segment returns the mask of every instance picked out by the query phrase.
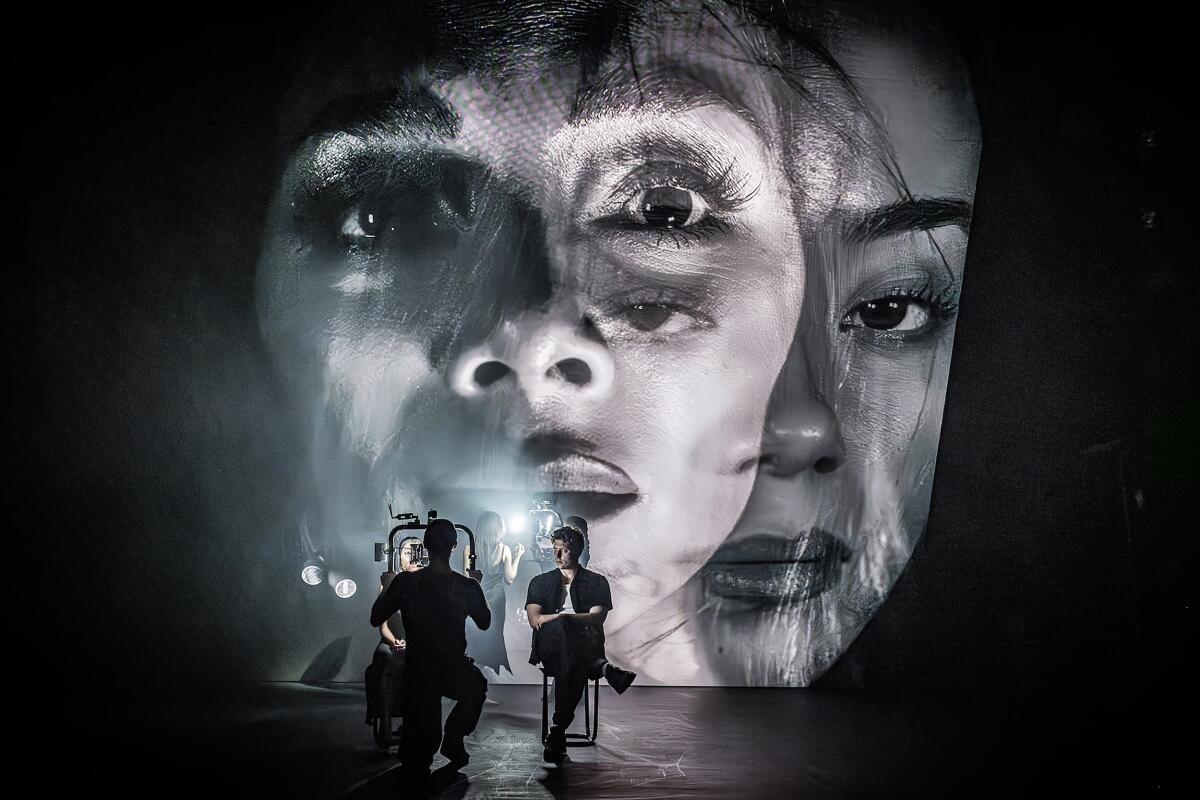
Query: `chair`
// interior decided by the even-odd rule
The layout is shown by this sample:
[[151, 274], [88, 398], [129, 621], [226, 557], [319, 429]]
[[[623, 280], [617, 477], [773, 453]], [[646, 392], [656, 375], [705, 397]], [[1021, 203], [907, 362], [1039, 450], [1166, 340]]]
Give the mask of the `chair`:
[[[598, 718], [599, 678], [592, 678], [592, 696], [589, 703], [586, 687], [584, 692], [585, 728], [585, 733], [566, 733], [566, 746], [594, 746], [598, 733]], [[543, 679], [541, 733], [541, 741], [544, 745], [548, 737], [549, 728], [548, 705], [550, 677], [542, 667], [541, 670]]]
[[402, 715], [401, 689], [402, 677], [402, 668], [389, 670], [381, 669], [374, 659], [365, 672], [365, 688], [367, 700], [367, 724], [371, 725], [376, 744], [382, 751], [399, 742], [399, 728], [393, 729], [394, 722], [400, 720]]

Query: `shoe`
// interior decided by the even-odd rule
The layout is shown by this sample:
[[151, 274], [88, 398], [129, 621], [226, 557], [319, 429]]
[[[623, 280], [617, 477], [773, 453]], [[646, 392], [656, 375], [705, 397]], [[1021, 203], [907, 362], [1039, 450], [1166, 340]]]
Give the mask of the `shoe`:
[[562, 763], [566, 756], [566, 752], [565, 747], [558, 749], [548, 744], [544, 747], [543, 754], [544, 761], [558, 765]]
[[399, 771], [401, 796], [408, 797], [428, 797], [431, 774], [429, 768], [411, 768], [407, 766], [402, 766]]
[[604, 677], [611, 687], [619, 694], [623, 694], [629, 687], [637, 677], [636, 673], [616, 667], [611, 664], [607, 664], [604, 669]]
[[466, 751], [461, 739], [457, 742], [443, 742], [440, 750], [441, 754], [449, 759], [449, 765], [452, 769], [458, 770], [467, 765], [470, 761], [470, 754]]

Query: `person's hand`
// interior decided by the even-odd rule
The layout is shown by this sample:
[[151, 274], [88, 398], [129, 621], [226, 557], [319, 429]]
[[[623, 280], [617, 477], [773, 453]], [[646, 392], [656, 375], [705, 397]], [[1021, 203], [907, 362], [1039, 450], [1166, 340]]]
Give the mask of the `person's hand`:
[[401, 652], [405, 651], [406, 647], [406, 640], [402, 639], [393, 642], [391, 646], [393, 650], [397, 652]]
[[517, 543], [515, 546], [514, 555], [517, 560], [523, 557], [525, 550], [525, 546], [521, 543]]

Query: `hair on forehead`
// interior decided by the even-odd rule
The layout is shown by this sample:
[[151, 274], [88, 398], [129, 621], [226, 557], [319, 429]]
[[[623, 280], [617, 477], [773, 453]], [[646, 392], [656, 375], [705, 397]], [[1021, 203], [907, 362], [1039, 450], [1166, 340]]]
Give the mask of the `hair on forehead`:
[[313, 26], [303, 48], [296, 89], [286, 101], [285, 112], [296, 118], [293, 127], [308, 128], [329, 105], [365, 108], [382, 107], [392, 95], [416, 96], [422, 86], [474, 71], [501, 82], [528, 69], [530, 64], [563, 63], [578, 69], [585, 86], [607, 64], [617, 63], [637, 73], [630, 57], [635, 39], [691, 35], [702, 27], [715, 28], [746, 44], [771, 32], [790, 41], [790, 46], [837, 71], [836, 63], [791, 5], [763, 0], [424, 0], [356, 5], [354, 15], [339, 6]]
[[585, 545], [585, 541], [583, 533], [575, 528], [566, 526], [562, 526], [554, 530], [551, 534], [551, 541], [562, 541], [570, 552], [576, 555], [582, 553]]
[[[427, 127], [452, 138], [457, 124], [456, 114], [429, 90], [438, 83], [472, 72], [497, 86], [556, 64], [579, 73], [574, 106], [604, 107], [605, 98], [638, 103], [644, 87], [662, 97], [671, 63], [644, 70], [639, 62], [647, 51], [676, 54], [685, 72], [703, 68], [684, 57], [696, 53], [693, 37], [703, 30], [708, 42], [729, 64], [740, 63], [758, 67], [784, 92], [782, 113], [792, 139], [781, 144], [799, 157], [787, 165], [797, 191], [823, 182], [803, 179], [822, 171], [829, 174], [823, 185], [835, 186], [847, 179], [846, 170], [880, 170], [905, 198], [910, 196], [884, 129], [860, 95], [852, 79], [832, 55], [829, 45], [841, 32], [865, 28], [881, 32], [913, 24], [912, 4], [832, 0], [481, 0], [410, 0], [356, 7], [353, 15], [339, 7], [314, 25], [304, 49], [297, 82], [284, 101], [281, 130], [286, 153], [313, 132], [354, 130], [351, 120], [364, 120], [375, 129], [385, 128], [395, 114], [422, 115]], [[800, 195], [797, 208], [806, 216], [825, 214], [837, 198]], [[812, 159], [823, 152], [825, 163], [816, 166]]]

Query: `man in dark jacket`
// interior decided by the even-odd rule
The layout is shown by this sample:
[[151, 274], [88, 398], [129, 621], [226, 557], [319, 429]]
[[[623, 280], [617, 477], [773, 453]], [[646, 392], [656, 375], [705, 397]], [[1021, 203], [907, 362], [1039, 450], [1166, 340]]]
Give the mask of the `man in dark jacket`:
[[[429, 557], [429, 566], [416, 572], [400, 572], [372, 607], [371, 624], [378, 627], [399, 609], [407, 641], [403, 694], [403, 726], [399, 751], [405, 770], [413, 780], [427, 779], [433, 756], [441, 742], [441, 753], [450, 759], [451, 767], [460, 768], [470, 761], [462, 740], [475, 729], [486, 696], [487, 682], [466, 654], [465, 621], [468, 615], [482, 631], [490, 626], [491, 614], [478, 582], [453, 571], [448, 560], [458, 538], [450, 520], [436, 519], [430, 523], [423, 538]], [[441, 731], [441, 698], [445, 696], [458, 701], [446, 720], [444, 738]]]
[[556, 568], [534, 578], [529, 584], [526, 609], [530, 625], [534, 629], [530, 664], [541, 663], [548, 674], [555, 677], [555, 695], [553, 721], [544, 749], [544, 760], [559, 764], [565, 755], [566, 730], [574, 717], [575, 709], [584, 692], [588, 679], [603, 676], [618, 693], [623, 693], [637, 675], [614, 666], [605, 659], [603, 624], [612, 606], [611, 593], [607, 579], [580, 566], [578, 560], [584, 548], [583, 534], [575, 528], [562, 527], [551, 533]]

